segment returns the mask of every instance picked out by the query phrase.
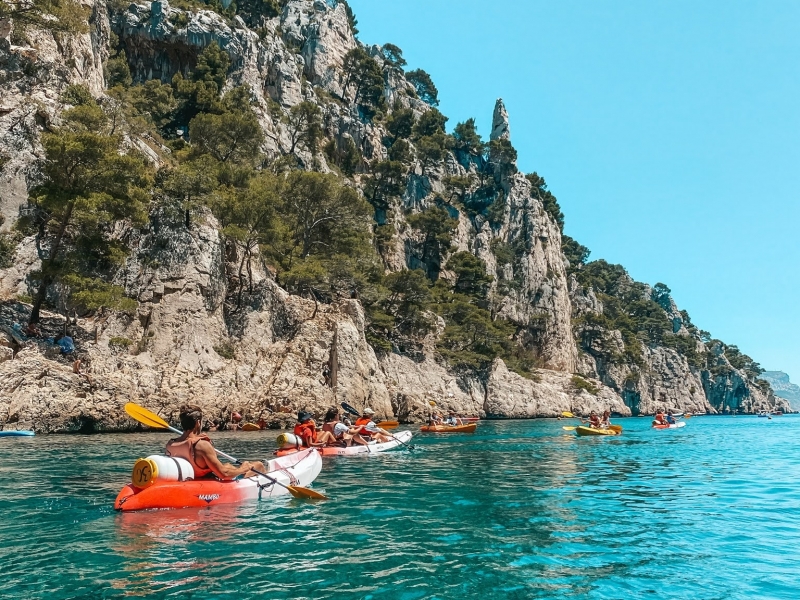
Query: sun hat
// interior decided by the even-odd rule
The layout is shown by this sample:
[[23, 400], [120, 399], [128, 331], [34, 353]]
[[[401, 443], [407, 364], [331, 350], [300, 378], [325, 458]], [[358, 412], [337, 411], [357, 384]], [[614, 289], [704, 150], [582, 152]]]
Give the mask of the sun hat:
[[366, 415], [374, 415], [375, 413], [375, 411], [368, 407], [364, 409], [363, 412]]

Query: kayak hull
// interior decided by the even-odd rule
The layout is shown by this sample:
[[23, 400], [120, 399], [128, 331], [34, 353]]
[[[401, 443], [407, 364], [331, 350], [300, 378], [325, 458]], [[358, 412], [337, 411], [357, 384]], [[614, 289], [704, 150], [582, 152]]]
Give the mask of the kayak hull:
[[240, 428], [244, 431], [258, 431], [261, 429], [257, 424], [251, 423], [246, 423]]
[[4, 431], [0, 431], [0, 437], [27, 437], [34, 436], [36, 432], [29, 430], [6, 430]]
[[471, 433], [475, 431], [477, 427], [477, 423], [470, 423], [466, 424], [453, 426], [437, 425], [430, 425], [422, 426], [420, 430], [424, 432], [443, 433]]
[[[273, 483], [261, 476], [231, 481], [220, 481], [212, 478], [184, 481], [157, 481], [149, 487], [140, 490], [129, 483], [119, 493], [114, 504], [114, 509], [123, 512], [158, 509], [173, 509], [237, 503], [252, 500], [286, 495], [290, 492], [284, 487]], [[315, 480], [322, 467], [321, 455], [312, 447], [285, 457], [270, 460], [266, 466], [268, 475], [285, 485], [306, 486]]]
[[[348, 447], [326, 447], [316, 448], [321, 455], [326, 457], [337, 456], [351, 456], [367, 454], [372, 454], [394, 449], [408, 443], [411, 439], [413, 435], [411, 431], [402, 431], [395, 435], [395, 439], [385, 443], [371, 442], [368, 447], [354, 442], [352, 446]], [[276, 455], [281, 456], [287, 456], [299, 451], [294, 448], [280, 449], [276, 451]]]
[[662, 425], [653, 425], [652, 428], [655, 429], [676, 429], [684, 427], [686, 423], [681, 421], [674, 424]]
[[575, 429], [576, 434], [581, 437], [590, 436], [609, 436], [620, 435], [617, 431], [610, 429], [597, 429], [589, 427], [581, 426], [577, 426]]

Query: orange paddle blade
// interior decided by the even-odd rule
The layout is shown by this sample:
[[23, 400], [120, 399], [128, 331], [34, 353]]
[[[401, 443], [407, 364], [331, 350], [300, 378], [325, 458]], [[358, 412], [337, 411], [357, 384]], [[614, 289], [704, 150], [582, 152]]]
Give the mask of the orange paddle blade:
[[398, 427], [400, 422], [396, 421], [383, 421], [378, 423], [377, 424], [378, 427], [384, 429], [394, 429]]

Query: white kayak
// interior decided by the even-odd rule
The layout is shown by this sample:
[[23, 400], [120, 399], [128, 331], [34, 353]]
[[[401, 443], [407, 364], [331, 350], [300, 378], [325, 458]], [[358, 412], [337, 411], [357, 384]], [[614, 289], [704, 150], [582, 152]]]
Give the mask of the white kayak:
[[[380, 443], [373, 441], [366, 446], [354, 442], [352, 446], [348, 447], [338, 447], [334, 446], [317, 448], [323, 456], [347, 456], [365, 454], [372, 454], [394, 449], [408, 443], [411, 439], [413, 435], [411, 431], [402, 431], [393, 436], [395, 438], [388, 442]], [[278, 436], [278, 444], [282, 447], [275, 452], [279, 456], [283, 456], [297, 452], [300, 448], [295, 445], [298, 443], [297, 437], [290, 433], [285, 433]]]
[[680, 421], [673, 424], [662, 425], [658, 425], [654, 424], [653, 427], [655, 429], [675, 429], [685, 427], [686, 423], [682, 421]]

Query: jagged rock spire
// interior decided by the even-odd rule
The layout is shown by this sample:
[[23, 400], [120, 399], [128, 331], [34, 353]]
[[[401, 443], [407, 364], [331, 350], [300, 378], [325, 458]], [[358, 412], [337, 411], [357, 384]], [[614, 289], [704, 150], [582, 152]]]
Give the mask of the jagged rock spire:
[[503, 102], [502, 98], [498, 98], [494, 109], [492, 127], [490, 138], [490, 140], [503, 139], [510, 139], [509, 116]]

